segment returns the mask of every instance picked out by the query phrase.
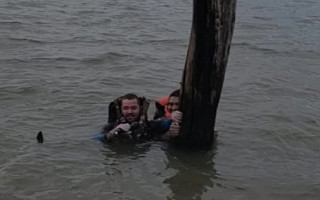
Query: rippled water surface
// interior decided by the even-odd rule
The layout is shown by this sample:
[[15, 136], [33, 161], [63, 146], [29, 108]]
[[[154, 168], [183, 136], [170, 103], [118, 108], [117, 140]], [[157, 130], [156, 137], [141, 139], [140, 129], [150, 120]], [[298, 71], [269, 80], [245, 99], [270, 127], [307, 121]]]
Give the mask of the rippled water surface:
[[[133, 92], [154, 99], [167, 95], [179, 85], [185, 60], [191, 25], [192, 2], [184, 0], [121, 0], [113, 1], [55, 0], [19, 0], [15, 1], [1, 0], [0, 8], [0, 199], [8, 200], [25, 199], [211, 199], [219, 200], [232, 199], [246, 200], [265, 199], [289, 200], [299, 199], [319, 199], [320, 193], [320, 67], [320, 2], [315, 0], [258, 0], [238, 1], [236, 24], [225, 81], [217, 117], [216, 128], [219, 133], [217, 147], [208, 152], [187, 152], [161, 142], [153, 142], [135, 145], [121, 144], [104, 145], [90, 138], [100, 131], [107, 118], [108, 103], [124, 93]], [[46, 140], [43, 144], [36, 144], [35, 136], [42, 129]]]

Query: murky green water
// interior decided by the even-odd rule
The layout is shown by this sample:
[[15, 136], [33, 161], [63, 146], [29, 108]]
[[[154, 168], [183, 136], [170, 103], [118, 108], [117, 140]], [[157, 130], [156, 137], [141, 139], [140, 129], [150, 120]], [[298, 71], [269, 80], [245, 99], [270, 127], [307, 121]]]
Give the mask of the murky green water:
[[[220, 199], [280, 199], [318, 199], [320, 194], [320, 164], [319, 160], [320, 126], [319, 101], [320, 59], [320, 3], [314, 0], [266, 1], [238, 1], [236, 25], [223, 91], [217, 117], [216, 128], [219, 133], [217, 147], [208, 152], [186, 152], [160, 142], [151, 142], [134, 146], [117, 144], [105, 145], [91, 139], [94, 134], [98, 133], [107, 119], [108, 102], [127, 92], [135, 92], [153, 99], [167, 95], [179, 85], [185, 60], [191, 25], [192, 1], [163, 0], [157, 1], [100, 1], [60, 1], [11, 1], [3, 0], [0, 5], [0, 199], [8, 200], [23, 199]], [[42, 129], [46, 141], [42, 144], [36, 144], [35, 136]]]

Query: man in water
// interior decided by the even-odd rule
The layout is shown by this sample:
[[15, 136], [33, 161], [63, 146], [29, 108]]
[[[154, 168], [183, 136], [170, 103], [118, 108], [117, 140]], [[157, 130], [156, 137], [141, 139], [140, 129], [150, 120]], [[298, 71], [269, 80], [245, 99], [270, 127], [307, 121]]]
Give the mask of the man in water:
[[[170, 127], [171, 120], [164, 119], [147, 121], [147, 110], [150, 103], [143, 97], [138, 97], [137, 95], [129, 93], [117, 99], [110, 104], [109, 109], [109, 115], [108, 124], [104, 127], [103, 131], [104, 135], [104, 141], [109, 142], [115, 137], [126, 138], [130, 138], [134, 140], [139, 139], [149, 139], [154, 137], [158, 137], [167, 132]], [[174, 125], [172, 131], [175, 132]]]
[[168, 139], [173, 138], [179, 135], [180, 129], [180, 125], [182, 117], [182, 112], [178, 111], [180, 103], [180, 91], [179, 89], [174, 91], [167, 97], [161, 98], [156, 101], [156, 112], [154, 116], [154, 119], [159, 119], [157, 120], [166, 119], [172, 119], [172, 122], [169, 129], [162, 137], [164, 139]]
[[103, 131], [105, 134], [105, 140], [110, 141], [116, 136], [131, 136], [132, 131], [136, 131], [133, 129], [140, 129], [139, 137], [147, 136], [147, 133], [143, 129], [146, 125], [146, 120], [144, 115], [143, 117], [143, 107], [145, 103], [146, 99], [137, 97], [137, 95], [129, 93], [119, 98], [110, 104], [109, 109], [109, 117], [108, 124], [104, 127]]
[[156, 112], [154, 116], [154, 119], [165, 118], [171, 118], [171, 114], [179, 109], [180, 91], [179, 89], [174, 91], [168, 96], [163, 98], [158, 99], [156, 102]]

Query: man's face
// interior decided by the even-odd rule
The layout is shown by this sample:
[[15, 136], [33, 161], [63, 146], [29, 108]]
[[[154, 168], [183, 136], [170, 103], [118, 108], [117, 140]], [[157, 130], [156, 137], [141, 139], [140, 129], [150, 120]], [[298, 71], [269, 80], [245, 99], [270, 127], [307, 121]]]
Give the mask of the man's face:
[[179, 109], [179, 97], [171, 96], [169, 99], [168, 106], [168, 110], [171, 114], [174, 110], [175, 111]]
[[128, 122], [133, 122], [138, 120], [140, 115], [140, 108], [137, 99], [130, 99], [132, 100], [127, 99], [123, 99], [122, 101], [121, 110], [123, 115]]

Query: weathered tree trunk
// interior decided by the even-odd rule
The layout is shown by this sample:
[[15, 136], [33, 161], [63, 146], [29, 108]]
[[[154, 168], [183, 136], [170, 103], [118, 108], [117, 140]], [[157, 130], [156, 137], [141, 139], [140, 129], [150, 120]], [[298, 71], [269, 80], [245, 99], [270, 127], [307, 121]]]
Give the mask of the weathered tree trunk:
[[216, 113], [221, 93], [229, 54], [235, 19], [236, 0], [193, 0], [193, 18], [191, 34], [182, 83], [181, 104], [180, 108], [183, 114], [180, 137], [178, 138], [178, 142], [186, 146], [201, 147], [211, 147], [214, 141], [214, 132]]

